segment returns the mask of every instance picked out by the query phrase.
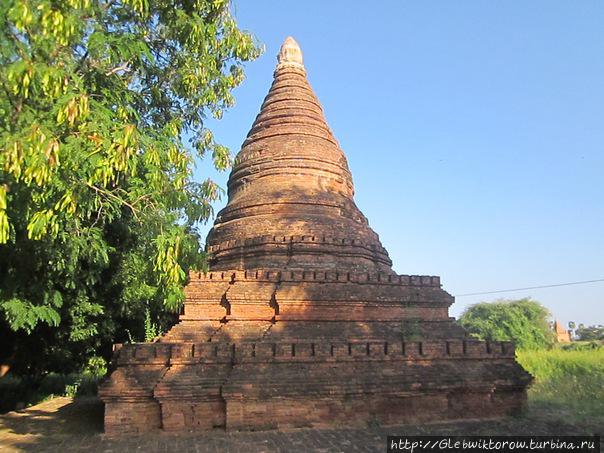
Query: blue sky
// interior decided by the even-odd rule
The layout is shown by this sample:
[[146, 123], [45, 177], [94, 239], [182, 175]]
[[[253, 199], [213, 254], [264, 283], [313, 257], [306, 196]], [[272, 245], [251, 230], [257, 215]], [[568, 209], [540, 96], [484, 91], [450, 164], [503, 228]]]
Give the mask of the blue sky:
[[[235, 92], [237, 104], [220, 122], [208, 122], [220, 141], [237, 153], [271, 84], [278, 48], [287, 35], [295, 36], [302, 49], [310, 82], [321, 102], [328, 122], [347, 156], [356, 187], [355, 200], [386, 247], [398, 273], [440, 275], [445, 289], [452, 295], [604, 278], [604, 21], [604, 1], [378, 1], [255, 1], [235, 1], [234, 8], [239, 25], [255, 34], [266, 47], [265, 55], [246, 66], [247, 80]], [[483, 300], [532, 296], [544, 304], [562, 322], [604, 323], [604, 282], [583, 285], [458, 298], [450, 311], [457, 317], [467, 305]], [[213, 177], [225, 188], [227, 174], [215, 174], [204, 160], [197, 168], [198, 178]]]

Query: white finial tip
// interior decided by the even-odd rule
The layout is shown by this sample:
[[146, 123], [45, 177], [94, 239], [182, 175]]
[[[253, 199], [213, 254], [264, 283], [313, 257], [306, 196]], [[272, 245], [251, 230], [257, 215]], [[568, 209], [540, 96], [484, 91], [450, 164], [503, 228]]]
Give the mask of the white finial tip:
[[303, 58], [301, 50], [298, 44], [293, 37], [289, 36], [285, 40], [281, 47], [280, 51], [277, 58], [278, 62], [277, 68], [289, 66], [294, 67], [304, 68], [303, 62]]

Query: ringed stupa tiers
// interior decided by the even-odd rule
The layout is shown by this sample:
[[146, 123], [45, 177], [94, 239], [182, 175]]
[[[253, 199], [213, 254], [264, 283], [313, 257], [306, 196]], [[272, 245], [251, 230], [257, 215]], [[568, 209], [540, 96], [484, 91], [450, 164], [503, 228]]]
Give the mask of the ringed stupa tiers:
[[272, 85], [237, 158], [228, 182], [228, 204], [219, 213], [206, 241], [211, 263], [209, 273], [191, 272], [181, 321], [155, 343], [116, 345], [112, 373], [99, 392], [105, 404], [105, 432], [115, 434], [158, 430], [261, 429], [340, 425], [397, 424], [449, 419], [494, 417], [515, 413], [524, 406], [530, 377], [515, 361], [513, 344], [506, 342], [483, 342], [471, 339], [447, 312], [454, 299], [441, 288], [439, 276], [396, 275], [387, 252], [353, 200], [354, 188], [346, 158], [326, 122], [320, 105], [307, 80], [301, 49], [290, 36], [280, 50]]

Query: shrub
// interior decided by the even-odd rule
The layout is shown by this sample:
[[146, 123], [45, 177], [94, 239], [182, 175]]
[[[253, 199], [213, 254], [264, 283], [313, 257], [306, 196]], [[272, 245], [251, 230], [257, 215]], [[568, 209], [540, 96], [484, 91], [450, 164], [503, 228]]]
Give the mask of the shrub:
[[525, 297], [519, 300], [501, 300], [489, 303], [483, 302], [474, 305], [466, 309], [459, 319], [460, 324], [473, 336], [482, 340], [503, 341], [514, 341], [519, 349], [537, 349], [551, 347], [554, 342], [554, 336], [548, 324], [549, 311], [538, 302]]
[[49, 373], [42, 378], [36, 379], [27, 376], [23, 377], [8, 375], [0, 378], [0, 413], [11, 411], [21, 406], [26, 407], [56, 396], [67, 396], [71, 397], [96, 395], [98, 383], [107, 372], [107, 364], [102, 357], [91, 357], [81, 373], [62, 374], [58, 373]]

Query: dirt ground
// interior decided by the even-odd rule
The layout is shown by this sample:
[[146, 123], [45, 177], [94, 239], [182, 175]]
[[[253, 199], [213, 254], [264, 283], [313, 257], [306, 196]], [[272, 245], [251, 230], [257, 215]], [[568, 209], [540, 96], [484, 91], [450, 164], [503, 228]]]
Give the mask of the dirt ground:
[[391, 427], [374, 426], [361, 429], [332, 429], [328, 430], [304, 429], [285, 432], [270, 431], [260, 432], [226, 432], [218, 430], [207, 433], [170, 435], [160, 434], [127, 437], [116, 439], [102, 435], [103, 405], [97, 398], [82, 398], [75, 400], [61, 396], [24, 410], [0, 416], [0, 452], [26, 451], [45, 452], [115, 452], [132, 451], [155, 452], [291, 452], [383, 452], [386, 448], [386, 436], [391, 435], [542, 435], [604, 434], [604, 427], [588, 421], [580, 423], [570, 422], [572, 418], [559, 409], [551, 410], [541, 407], [530, 407], [523, 416], [489, 421], [474, 421]]

